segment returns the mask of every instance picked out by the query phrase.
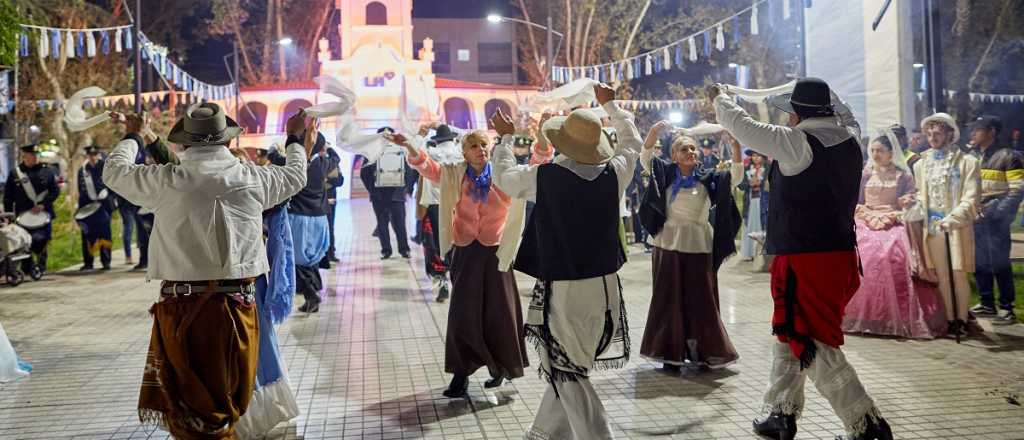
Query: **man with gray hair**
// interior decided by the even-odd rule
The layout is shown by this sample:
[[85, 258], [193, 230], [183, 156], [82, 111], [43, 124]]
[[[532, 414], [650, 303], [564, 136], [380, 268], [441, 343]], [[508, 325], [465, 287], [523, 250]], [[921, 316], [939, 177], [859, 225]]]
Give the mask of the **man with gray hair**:
[[148, 268], [147, 279], [161, 279], [160, 298], [150, 309], [154, 322], [138, 405], [140, 421], [167, 429], [175, 438], [234, 439], [234, 425], [245, 412], [251, 400], [257, 367], [259, 331], [255, 306], [255, 278], [270, 270], [262, 237], [261, 213], [298, 192], [306, 184], [306, 165], [315, 129], [306, 128], [305, 149], [299, 134], [303, 133], [305, 114], [301, 111], [287, 121], [287, 164], [283, 167], [263, 167], [239, 161], [226, 146], [243, 130], [214, 102], [192, 105], [169, 133], [167, 141], [185, 146], [179, 164], [136, 165], [135, 160], [147, 128], [143, 117], [114, 115], [119, 120], [126, 120], [127, 134], [111, 154], [103, 171], [103, 182], [127, 200], [155, 213], [151, 245], [152, 263]]

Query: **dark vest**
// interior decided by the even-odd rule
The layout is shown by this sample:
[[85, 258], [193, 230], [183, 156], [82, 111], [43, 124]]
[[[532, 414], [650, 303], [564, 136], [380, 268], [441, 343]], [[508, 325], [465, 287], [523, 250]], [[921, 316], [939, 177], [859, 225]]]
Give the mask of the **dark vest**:
[[766, 253], [773, 255], [779, 255], [818, 252], [851, 251], [856, 247], [854, 212], [858, 201], [860, 180], [862, 173], [861, 150], [856, 140], [852, 138], [826, 149], [813, 135], [805, 134], [813, 153], [813, 160], [808, 168], [796, 176], [784, 176], [781, 172], [777, 161], [773, 162], [769, 176], [770, 192]]
[[547, 164], [538, 166], [537, 178], [536, 205], [526, 226], [522, 243], [516, 260], [515, 269], [538, 279], [546, 281], [580, 280], [615, 273], [625, 263], [625, 255], [619, 239], [619, 212], [618, 181], [614, 169], [609, 166], [593, 181], [582, 179], [570, 170], [556, 164]]

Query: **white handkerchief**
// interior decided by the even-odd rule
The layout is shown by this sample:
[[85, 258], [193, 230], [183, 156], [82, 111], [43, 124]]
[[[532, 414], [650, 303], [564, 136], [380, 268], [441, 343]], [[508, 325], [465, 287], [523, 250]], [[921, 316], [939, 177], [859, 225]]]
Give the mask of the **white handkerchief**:
[[324, 102], [305, 109], [305, 113], [310, 116], [318, 118], [326, 118], [335, 116], [339, 116], [347, 112], [354, 106], [356, 99], [354, 92], [347, 88], [337, 78], [326, 76], [319, 76], [313, 80], [320, 86], [321, 93], [337, 97], [338, 101]]
[[63, 118], [69, 129], [74, 132], [78, 132], [86, 130], [110, 119], [109, 112], [105, 111], [95, 116], [89, 117], [82, 107], [84, 99], [102, 97], [107, 93], [99, 87], [91, 86], [76, 92], [65, 102], [65, 113]]

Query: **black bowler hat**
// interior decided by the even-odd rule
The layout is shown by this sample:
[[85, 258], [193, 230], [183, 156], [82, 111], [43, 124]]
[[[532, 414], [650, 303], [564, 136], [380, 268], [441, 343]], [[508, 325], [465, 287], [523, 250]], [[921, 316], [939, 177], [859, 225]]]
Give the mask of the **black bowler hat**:
[[101, 152], [101, 148], [97, 145], [92, 145], [85, 147], [84, 150], [87, 155], [99, 155]]
[[24, 153], [39, 154], [40, 150], [38, 144], [31, 144], [20, 147], [20, 151]]
[[440, 124], [435, 130], [435, 135], [430, 139], [437, 143], [441, 143], [454, 140], [457, 136], [451, 129], [448, 125], [444, 124]]
[[1001, 120], [999, 117], [991, 115], [984, 115], [975, 120], [970, 125], [971, 130], [980, 129], [994, 129], [997, 133], [1001, 132], [1003, 125]]
[[394, 134], [395, 130], [392, 128], [388, 126], [382, 126], [384, 127], [380, 127], [377, 131], [378, 134], [386, 132], [390, 134]]
[[793, 92], [778, 95], [769, 99], [769, 103], [784, 112], [796, 114], [802, 118], [821, 117], [826, 117], [834, 115], [834, 111], [831, 101], [831, 92], [827, 83], [819, 78], [808, 77], [799, 79], [795, 85]]

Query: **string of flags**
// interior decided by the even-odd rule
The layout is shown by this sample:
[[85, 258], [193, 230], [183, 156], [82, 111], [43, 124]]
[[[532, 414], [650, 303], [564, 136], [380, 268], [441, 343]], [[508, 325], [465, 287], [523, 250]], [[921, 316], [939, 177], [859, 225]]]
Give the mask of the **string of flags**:
[[727, 33], [731, 33], [733, 42], [738, 43], [743, 33], [741, 17], [749, 12], [749, 35], [754, 36], [759, 35], [760, 6], [768, 7], [767, 15], [768, 20], [774, 19], [774, 4], [782, 3], [782, 18], [787, 20], [792, 16], [790, 2], [799, 0], [754, 0], [751, 6], [745, 8], [699, 31], [667, 45], [622, 60], [601, 64], [577, 67], [553, 66], [551, 71], [552, 79], [559, 83], [567, 83], [580, 78], [592, 78], [602, 82], [625, 81], [655, 74], [681, 66], [686, 62], [695, 63], [702, 57], [707, 58], [715, 51], [724, 51], [727, 46]]
[[[119, 107], [130, 107], [134, 105], [135, 101], [135, 94], [126, 94], [124, 95], [110, 95], [93, 98], [87, 98], [82, 101], [82, 107], [87, 109], [91, 108], [104, 109], [115, 109]], [[162, 105], [170, 103], [169, 96], [172, 92], [165, 90], [160, 91], [146, 92], [141, 94], [142, 100], [150, 106], [162, 107]], [[35, 103], [38, 108], [44, 110], [53, 110], [61, 107], [61, 102], [54, 100], [36, 100]], [[190, 96], [195, 96], [183, 91], [174, 91], [176, 102], [186, 104], [190, 103]]]
[[[1024, 94], [1003, 94], [983, 93], [969, 92], [968, 94], [971, 102], [1007, 103], [1024, 103]], [[956, 90], [944, 90], [947, 99], [951, 100], [955, 99], [958, 94]], [[917, 92], [917, 96], [919, 100], [925, 100], [925, 92]]]
[[136, 44], [140, 44], [141, 54], [166, 81], [202, 100], [224, 100], [234, 96], [235, 88], [234, 83], [220, 86], [206, 83], [197, 79], [174, 63], [168, 56], [168, 49], [153, 42], [140, 32], [138, 41], [134, 41], [133, 26], [129, 25], [95, 28], [59, 28], [22, 24], [22, 30], [19, 34], [19, 57], [29, 57], [33, 44], [38, 54], [44, 57], [88, 58], [133, 50]]

